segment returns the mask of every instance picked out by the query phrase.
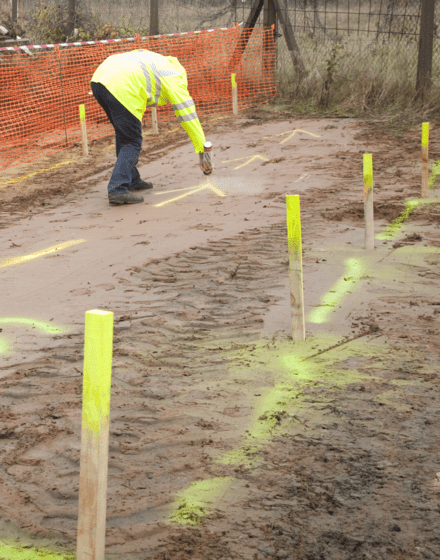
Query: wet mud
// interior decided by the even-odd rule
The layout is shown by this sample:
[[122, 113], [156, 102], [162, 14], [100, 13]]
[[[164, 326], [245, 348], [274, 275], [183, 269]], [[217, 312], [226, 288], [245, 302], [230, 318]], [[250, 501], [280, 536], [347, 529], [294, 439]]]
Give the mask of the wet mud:
[[[399, 216], [418, 185], [416, 129], [402, 140], [369, 137], [360, 123], [333, 120], [306, 125], [321, 136], [317, 150], [297, 136], [294, 150], [285, 143], [282, 162], [274, 152], [249, 172], [255, 179], [263, 177], [267, 189], [251, 196], [204, 197], [166, 211], [170, 225], [166, 231], [146, 213], [148, 233], [125, 242], [124, 225], [111, 233], [128, 252], [115, 276], [91, 267], [82, 285], [66, 287], [66, 280], [50, 288], [54, 321], [62, 309], [67, 288], [73, 303], [65, 315], [97, 307], [115, 312], [110, 429], [106, 559], [196, 560], [201, 559], [390, 560], [435, 559], [440, 557], [439, 383], [439, 204], [417, 207], [393, 238], [376, 242], [375, 254], [366, 255], [363, 245], [363, 214], [362, 151], [375, 151], [376, 232]], [[77, 327], [41, 340], [36, 333], [14, 341], [15, 353], [0, 365], [0, 514], [6, 533], [8, 521], [22, 528], [21, 541], [33, 546], [43, 537], [66, 551], [74, 551], [77, 528], [84, 326], [76, 317]], [[307, 342], [291, 341], [285, 189], [301, 197]], [[48, 177], [33, 176], [27, 195], [3, 188], [1, 223], [5, 249], [19, 253], [40, 234], [40, 227], [27, 238], [8, 237], [38, 205]], [[73, 224], [74, 209], [66, 206], [91, 192], [98, 180], [90, 179], [95, 162], [80, 170], [85, 183], [71, 182], [67, 169], [57, 172], [47, 195], [48, 208], [38, 208], [39, 219], [47, 220], [46, 245], [51, 245], [52, 220], [62, 219], [61, 210]], [[362, 259], [364, 271], [349, 291], [344, 291], [325, 322], [310, 321], [311, 314], [340, 279], [351, 282], [344, 269], [346, 258]], [[260, 126], [272, 126], [267, 135], [293, 128], [286, 117], [249, 112], [242, 125], [230, 124], [251, 135], [262, 154]], [[211, 132], [223, 136], [224, 160], [239, 156], [243, 143], [218, 124]], [[103, 211], [97, 198], [90, 197], [90, 216], [79, 216], [78, 230], [100, 222]], [[160, 165], [178, 145], [166, 144], [154, 163], [144, 156], [144, 163]], [[332, 134], [347, 146], [333, 146]], [[130, 228], [143, 218], [134, 213]], [[16, 267], [17, 279], [26, 270]], [[140, 245], [130, 254], [133, 240]]]

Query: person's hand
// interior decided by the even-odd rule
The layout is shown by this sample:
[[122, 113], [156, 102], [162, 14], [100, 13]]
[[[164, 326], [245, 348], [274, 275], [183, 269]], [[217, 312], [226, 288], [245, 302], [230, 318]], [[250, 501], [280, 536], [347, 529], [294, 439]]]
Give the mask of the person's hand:
[[204, 174], [207, 175], [211, 174], [213, 169], [211, 154], [213, 152], [202, 152], [204, 153], [199, 153], [199, 165]]

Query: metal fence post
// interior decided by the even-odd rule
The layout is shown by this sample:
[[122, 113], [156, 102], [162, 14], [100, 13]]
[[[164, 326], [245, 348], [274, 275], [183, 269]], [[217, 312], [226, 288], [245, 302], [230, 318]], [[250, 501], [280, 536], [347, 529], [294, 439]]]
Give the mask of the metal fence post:
[[154, 36], [159, 35], [159, 0], [150, 0], [150, 36]]
[[[275, 7], [272, 0], [264, 0], [263, 23], [263, 27], [272, 27], [274, 24], [273, 36], [276, 43], [275, 29], [276, 23], [276, 12]], [[275, 72], [275, 67], [271, 68], [270, 59], [271, 53], [270, 46], [269, 42], [265, 42], [263, 46], [263, 66], [266, 72], [271, 73]]]
[[69, 37], [73, 35], [75, 22], [75, 0], [69, 0], [68, 5], [68, 24], [67, 33]]
[[425, 94], [429, 89], [432, 82], [431, 78], [432, 70], [433, 41], [434, 31], [434, 22], [435, 0], [422, 0], [421, 13], [420, 33], [419, 38], [419, 50], [416, 88], [417, 96], [423, 100]]
[[17, 22], [17, 6], [18, 0], [12, 0], [12, 22], [15, 23]]

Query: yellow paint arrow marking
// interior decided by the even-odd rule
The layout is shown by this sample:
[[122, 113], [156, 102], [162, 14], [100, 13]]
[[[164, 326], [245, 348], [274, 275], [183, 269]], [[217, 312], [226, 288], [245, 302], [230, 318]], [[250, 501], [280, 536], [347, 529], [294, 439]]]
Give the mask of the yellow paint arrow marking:
[[265, 138], [271, 138], [279, 136], [286, 134], [290, 134], [290, 136], [289, 136], [279, 143], [282, 144], [290, 139], [298, 132], [300, 132], [308, 134], [314, 137], [321, 137], [321, 136], [304, 130], [298, 129], [294, 129], [293, 131], [289, 131], [281, 133], [276, 135], [264, 137]]
[[264, 157], [264, 156], [259, 155], [256, 155], [252, 156], [248, 156], [231, 160], [226, 160], [221, 163], [237, 161], [245, 159], [250, 159], [247, 162], [233, 169], [239, 169], [250, 163], [256, 159], [261, 159], [265, 161], [269, 161], [269, 159]]
[[62, 243], [56, 245], [31, 254], [17, 257], [0, 259], [0, 268], [3, 268], [20, 264], [27, 262], [46, 255], [52, 253], [54, 253], [66, 248], [86, 241], [84, 238], [79, 240], [74, 240]]
[[159, 207], [167, 204], [173, 202], [180, 200], [186, 197], [204, 190], [211, 190], [213, 193], [223, 197], [227, 195], [223, 191], [212, 183], [208, 177], [207, 182], [201, 186], [195, 187], [189, 187], [181, 189], [177, 189], [169, 191], [161, 192], [155, 192], [156, 195], [172, 193], [173, 192], [178, 192], [187, 191], [187, 192], [178, 196], [160, 203], [153, 206]]

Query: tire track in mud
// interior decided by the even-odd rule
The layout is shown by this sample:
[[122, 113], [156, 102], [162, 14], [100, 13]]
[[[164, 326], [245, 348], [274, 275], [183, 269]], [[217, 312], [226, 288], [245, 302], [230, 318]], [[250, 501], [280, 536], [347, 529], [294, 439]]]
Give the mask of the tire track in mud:
[[[250, 412], [247, 396], [249, 389], [232, 380], [227, 384], [229, 365], [241, 363], [227, 354], [230, 349], [248, 349], [260, 338], [264, 314], [279, 298], [267, 293], [280, 287], [280, 278], [288, 274], [286, 224], [240, 232], [239, 236], [222, 239], [131, 270], [130, 292], [121, 294], [115, 304], [124, 308], [124, 315], [115, 316], [111, 408], [108, 488], [107, 545], [113, 549], [121, 544], [124, 554], [141, 550], [150, 530], [163, 531], [157, 524], [164, 517], [177, 492], [195, 480], [209, 476], [212, 457], [236, 445], [237, 418]], [[76, 537], [81, 415], [83, 342], [82, 334], [57, 336], [58, 346], [45, 349], [46, 355], [30, 363], [0, 368], [0, 512], [34, 533], [59, 532], [71, 545]], [[255, 388], [261, 380], [255, 379]]]

